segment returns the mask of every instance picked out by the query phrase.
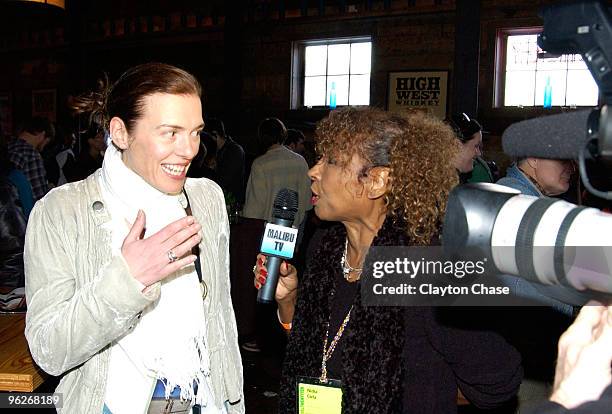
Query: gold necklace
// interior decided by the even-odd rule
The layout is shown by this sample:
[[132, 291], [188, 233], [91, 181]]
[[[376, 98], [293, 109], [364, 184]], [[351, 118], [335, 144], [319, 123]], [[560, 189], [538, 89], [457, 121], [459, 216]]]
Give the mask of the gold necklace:
[[[355, 268], [349, 265], [347, 259], [348, 241], [348, 237], [346, 237], [344, 251], [342, 256], [341, 261], [343, 276], [348, 282], [353, 282], [359, 280], [363, 270], [363, 268]], [[352, 273], [356, 274], [354, 279], [349, 275]]]
[[327, 362], [331, 357], [350, 319], [350, 316], [353, 308], [353, 305], [352, 305], [328, 348], [329, 330], [329, 322], [328, 320], [327, 327], [323, 347], [323, 354], [321, 371], [321, 375], [319, 379], [321, 383], [327, 383]]

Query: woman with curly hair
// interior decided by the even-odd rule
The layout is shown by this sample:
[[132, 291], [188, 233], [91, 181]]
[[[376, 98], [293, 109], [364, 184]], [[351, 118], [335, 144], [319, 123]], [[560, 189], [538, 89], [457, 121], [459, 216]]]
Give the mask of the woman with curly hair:
[[[305, 270], [298, 279], [296, 267], [282, 263], [276, 295], [281, 323], [290, 333], [283, 373], [280, 398], [280, 413], [303, 412], [302, 395], [295, 393], [299, 386], [311, 381], [320, 386], [336, 386], [336, 401], [328, 400], [323, 404], [328, 413], [455, 413], [459, 395], [480, 407], [496, 406], [511, 398], [517, 392], [521, 377], [520, 356], [502, 338], [491, 332], [465, 330], [443, 325], [437, 318], [437, 310], [426, 307], [363, 307], [359, 286], [364, 260], [370, 246], [407, 246], [436, 244], [449, 191], [458, 183], [453, 165], [457, 144], [452, 130], [440, 121], [423, 115], [400, 115], [369, 108], [362, 109], [348, 108], [332, 112], [317, 128], [317, 149], [320, 159], [310, 171], [315, 212], [320, 219], [333, 222], [311, 245]], [[255, 284], [258, 289], [266, 281], [265, 257], [258, 255]], [[316, 388], [322, 393], [330, 388]]]

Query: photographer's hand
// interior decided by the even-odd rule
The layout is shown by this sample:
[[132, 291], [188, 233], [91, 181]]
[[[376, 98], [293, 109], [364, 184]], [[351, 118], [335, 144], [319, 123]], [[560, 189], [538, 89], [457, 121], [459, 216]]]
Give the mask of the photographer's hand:
[[559, 344], [558, 358], [555, 376], [554, 390], [550, 400], [558, 403], [570, 409], [588, 401], [597, 400], [605, 389], [612, 381], [611, 365], [612, 359], [612, 306], [606, 306], [592, 301], [583, 307], [576, 320], [561, 337]]

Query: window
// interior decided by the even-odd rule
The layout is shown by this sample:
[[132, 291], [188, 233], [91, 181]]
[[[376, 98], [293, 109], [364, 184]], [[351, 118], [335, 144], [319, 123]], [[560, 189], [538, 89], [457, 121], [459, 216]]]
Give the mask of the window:
[[321, 107], [333, 105], [334, 101], [337, 106], [350, 105], [369, 105], [370, 97], [371, 52], [372, 44], [370, 38], [352, 38], [317, 41], [301, 42], [294, 44], [294, 66], [292, 92], [292, 107]]
[[525, 107], [546, 106], [597, 106], [599, 93], [597, 85], [582, 58], [580, 54], [573, 54], [557, 56], [548, 55], [537, 44], [537, 33], [542, 30], [534, 29], [519, 29], [515, 30], [503, 31], [498, 38], [498, 78], [496, 88], [496, 106], [510, 107], [511, 106]]

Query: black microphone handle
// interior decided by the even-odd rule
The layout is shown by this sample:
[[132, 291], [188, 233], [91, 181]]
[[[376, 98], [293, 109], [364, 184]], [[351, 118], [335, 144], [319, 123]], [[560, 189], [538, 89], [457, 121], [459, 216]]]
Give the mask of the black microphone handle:
[[267, 273], [266, 282], [259, 290], [257, 298], [257, 302], [267, 304], [275, 302], [275, 294], [278, 281], [279, 272], [279, 268], [281, 264], [283, 259], [273, 256], [269, 256], [266, 262]]
[[[279, 268], [283, 260], [274, 256], [268, 256], [267, 263], [266, 261], [267, 275], [266, 282], [260, 289], [258, 293], [257, 300], [260, 303], [275, 303], [275, 293], [277, 285]], [[293, 223], [293, 219], [289, 220], [276, 217], [273, 217], [273, 224], [274, 224], [286, 227], [291, 227]]]

